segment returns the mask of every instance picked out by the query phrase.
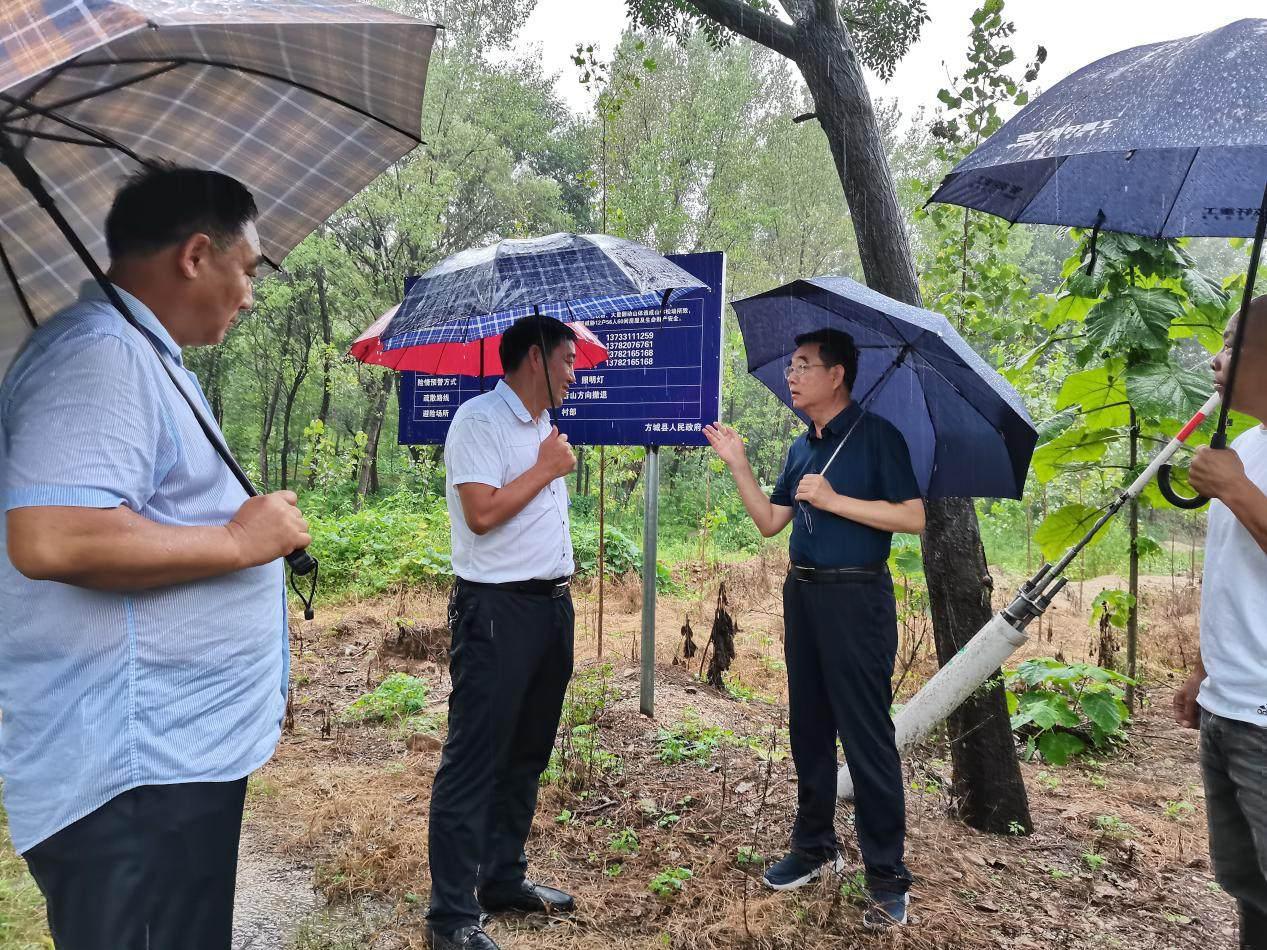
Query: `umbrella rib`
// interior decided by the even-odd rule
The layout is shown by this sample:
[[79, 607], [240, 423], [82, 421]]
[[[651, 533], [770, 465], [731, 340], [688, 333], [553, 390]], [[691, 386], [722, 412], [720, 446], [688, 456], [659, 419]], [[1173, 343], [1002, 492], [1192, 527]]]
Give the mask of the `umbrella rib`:
[[0, 131], [16, 136], [39, 140], [87, 147], [104, 148], [114, 148], [109, 144], [101, 141], [85, 139], [51, 133], [8, 127], [0, 123]]
[[1160, 227], [1157, 234], [1158, 239], [1162, 239], [1171, 216], [1178, 203], [1183, 191], [1183, 183], [1187, 181], [1188, 176], [1200, 152], [1200, 146], [1193, 148], [1193, 152], [1188, 166], [1178, 188], [1176, 188], [1174, 198]]
[[205, 58], [180, 57], [172, 59], [127, 58], [114, 60], [72, 63], [70, 68], [88, 68], [118, 65], [156, 65], [166, 63], [174, 66], [187, 65], [201, 65], [231, 70], [282, 83], [307, 92], [347, 109], [384, 126], [418, 144], [423, 144], [423, 140], [416, 134], [408, 131], [385, 119], [334, 95], [304, 83], [268, 71], [229, 62]]
[[27, 320], [32, 328], [39, 327], [28, 299], [18, 279], [7, 252], [2, 242], [0, 242], [0, 260], [23, 310]]
[[[60, 109], [94, 99], [119, 90], [125, 89], [179, 68], [181, 64], [177, 62], [171, 62], [136, 76], [43, 106], [44, 109], [53, 110]], [[8, 121], [20, 121], [33, 115], [34, 106], [29, 102], [30, 95], [24, 100], [18, 100], [21, 105], [15, 104], [6, 112], [4, 119]], [[12, 115], [13, 110], [24, 106], [28, 110], [22, 114]]]
[[[72, 64], [68, 62], [51, 69], [36, 82], [26, 94], [28, 99], [36, 95], [59, 77]], [[0, 122], [5, 122], [14, 110], [21, 107], [25, 100], [19, 99], [11, 99], [8, 107], [0, 113]]]
[[1063, 166], [1067, 156], [1058, 156], [1055, 167], [1038, 188], [1035, 189], [1026, 202], [1011, 221], [1012, 224], [1018, 223], [1023, 215], [1036, 199], [1038, 195], [1042, 192]]
[[[99, 141], [104, 145], [117, 150], [141, 165], [150, 168], [156, 167], [154, 163], [143, 158], [129, 148], [107, 135], [66, 117], [59, 115], [41, 107], [27, 104], [28, 108], [43, 116]], [[0, 92], [0, 101], [5, 101], [10, 103], [21, 102], [6, 94]]]

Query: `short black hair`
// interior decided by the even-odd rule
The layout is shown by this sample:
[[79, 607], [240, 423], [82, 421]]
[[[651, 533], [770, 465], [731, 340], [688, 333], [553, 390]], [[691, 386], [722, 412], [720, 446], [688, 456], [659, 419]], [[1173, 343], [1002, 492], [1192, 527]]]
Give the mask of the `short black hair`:
[[801, 334], [795, 337], [795, 343], [797, 347], [810, 344], [818, 344], [821, 358], [825, 366], [830, 367], [840, 365], [844, 366], [844, 380], [846, 389], [852, 392], [857, 375], [859, 351], [852, 337], [844, 331], [829, 327], [825, 327]]
[[199, 233], [207, 234], [218, 250], [225, 250], [239, 238], [246, 224], [258, 217], [258, 210], [251, 192], [236, 179], [217, 172], [162, 163], [143, 170], [128, 178], [116, 195], [105, 223], [105, 235], [111, 260], [155, 253]]
[[540, 347], [544, 339], [547, 360], [560, 343], [577, 340], [576, 334], [569, 325], [553, 318], [537, 315], [529, 315], [516, 320], [503, 334], [499, 347], [499, 356], [505, 373], [513, 372], [519, 368], [533, 346]]

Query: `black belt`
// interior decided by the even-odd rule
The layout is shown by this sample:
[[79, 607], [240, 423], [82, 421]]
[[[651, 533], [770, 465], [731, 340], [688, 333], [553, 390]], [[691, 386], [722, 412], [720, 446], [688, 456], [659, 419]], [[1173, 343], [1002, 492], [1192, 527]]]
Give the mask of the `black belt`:
[[557, 598], [565, 596], [570, 592], [570, 576], [565, 576], [553, 579], [541, 579], [496, 583], [474, 582], [457, 577], [458, 584], [472, 587], [507, 591], [516, 593]]
[[789, 569], [789, 575], [799, 581], [810, 583], [833, 583], [856, 582], [874, 579], [888, 575], [887, 562], [882, 562], [851, 567], [821, 568], [792, 564]]

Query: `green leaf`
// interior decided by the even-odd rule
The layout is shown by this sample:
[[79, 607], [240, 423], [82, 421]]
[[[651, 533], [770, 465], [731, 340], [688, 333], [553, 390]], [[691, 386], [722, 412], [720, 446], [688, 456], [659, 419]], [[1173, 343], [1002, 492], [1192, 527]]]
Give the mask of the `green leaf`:
[[1077, 428], [1069, 430], [1035, 449], [1031, 461], [1031, 469], [1040, 482], [1047, 482], [1071, 465], [1087, 462], [1096, 462], [1103, 458], [1111, 444], [1122, 436], [1114, 429], [1093, 429]]
[[1223, 321], [1228, 315], [1229, 294], [1225, 291], [1220, 283], [1208, 277], [1196, 269], [1184, 269], [1180, 279], [1181, 285], [1194, 307], [1206, 315]]
[[[1035, 531], [1034, 540], [1040, 547], [1045, 558], [1050, 561], [1054, 561], [1067, 549], [1082, 538], [1100, 516], [1100, 512], [1085, 505], [1074, 503], [1063, 507], [1049, 514]], [[1100, 533], [1092, 539], [1091, 544], [1099, 543], [1104, 537], [1104, 533]]]
[[1184, 315], [1183, 303], [1171, 290], [1156, 287], [1144, 288], [1132, 287], [1110, 297], [1096, 305], [1087, 316], [1085, 324], [1090, 342], [1101, 350], [1140, 349], [1163, 351], [1168, 349], [1170, 323]]
[[1050, 441], [1073, 425], [1077, 420], [1078, 414], [1076, 409], [1070, 408], [1061, 411], [1049, 417], [1040, 423], [1037, 428], [1038, 434], [1038, 440], [1040, 444]]
[[1128, 425], [1130, 418], [1126, 388], [1121, 375], [1121, 365], [1117, 360], [1108, 364], [1079, 372], [1067, 377], [1061, 388], [1054, 408], [1059, 410], [1078, 405], [1085, 415], [1087, 424], [1102, 428]]
[[1129, 400], [1139, 414], [1154, 419], [1188, 419], [1208, 399], [1213, 388], [1213, 380], [1209, 373], [1186, 369], [1176, 363], [1168, 361], [1134, 366], [1128, 369], [1126, 376], [1126, 388]]
[[1039, 737], [1038, 742], [1038, 749], [1046, 761], [1053, 765], [1062, 766], [1068, 763], [1069, 759], [1085, 751], [1086, 747], [1085, 741], [1076, 735], [1062, 732], [1054, 733], [1049, 732]]
[[1139, 558], [1142, 560], [1162, 553], [1163, 549], [1160, 543], [1152, 537], [1145, 535], [1140, 535], [1136, 541], [1136, 548]]
[[1117, 731], [1128, 716], [1128, 710], [1123, 702], [1105, 688], [1085, 690], [1078, 701], [1078, 705], [1083, 714], [1106, 734], [1110, 735]]
[[1093, 297], [1084, 297], [1073, 294], [1063, 294], [1053, 298], [1044, 323], [1053, 328], [1063, 322], [1082, 323], [1097, 300]]
[[1048, 730], [1058, 725], [1072, 728], [1080, 725], [1081, 721], [1076, 713], [1071, 709], [1065, 696], [1059, 693], [1048, 690], [1033, 690], [1022, 695], [1019, 699], [1017, 715], [1036, 725], [1039, 729]]

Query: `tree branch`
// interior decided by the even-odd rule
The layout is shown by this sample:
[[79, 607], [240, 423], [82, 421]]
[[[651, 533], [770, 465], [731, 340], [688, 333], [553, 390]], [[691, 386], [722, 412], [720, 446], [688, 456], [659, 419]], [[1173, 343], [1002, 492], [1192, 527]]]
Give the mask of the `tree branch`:
[[772, 16], [756, 9], [741, 0], [686, 0], [700, 13], [726, 28], [790, 59], [795, 59], [795, 33], [792, 27]]

